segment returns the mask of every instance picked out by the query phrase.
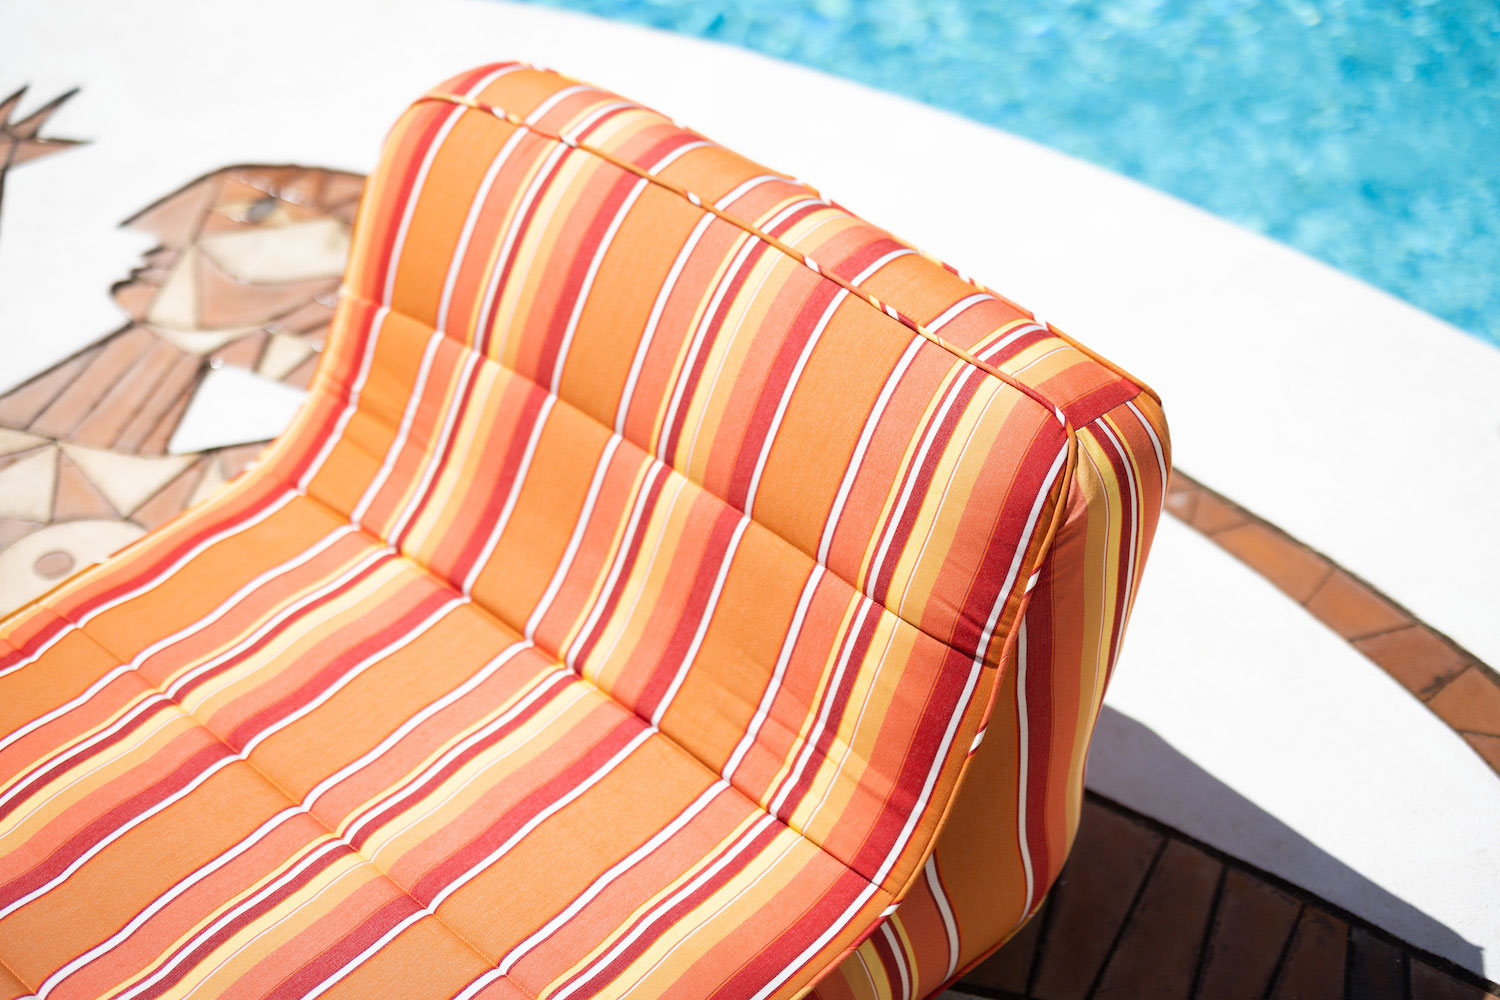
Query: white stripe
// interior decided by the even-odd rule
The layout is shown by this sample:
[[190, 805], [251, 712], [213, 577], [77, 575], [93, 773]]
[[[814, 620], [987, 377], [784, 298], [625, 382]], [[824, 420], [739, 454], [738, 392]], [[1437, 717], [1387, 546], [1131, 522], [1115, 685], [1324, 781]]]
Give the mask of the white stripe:
[[755, 713], [745, 733], [737, 744], [722, 771], [723, 776], [727, 781], [732, 777], [749, 749], [753, 745], [779, 691], [791, 656], [801, 631], [810, 602], [825, 571], [825, 566], [816, 564], [802, 591], [792, 620], [783, 641], [773, 672]]
[[614, 588], [621, 572], [625, 556], [637, 532], [648, 497], [657, 478], [666, 466], [653, 459], [639, 487], [625, 531], [621, 535], [609, 572], [585, 621], [563, 654], [564, 663], [576, 673], [582, 674], [576, 659], [579, 651], [591, 636], [604, 611], [608, 596]]
[[981, 302], [991, 302], [996, 300], [992, 295], [977, 293], [959, 300], [932, 321], [926, 325], [930, 332], [935, 332], [955, 319], [961, 314]]
[[35, 994], [42, 1000], [65, 979], [103, 954], [113, 949], [130, 936], [153, 916], [198, 883], [245, 853], [258, 843], [272, 830], [294, 816], [304, 812], [305, 808], [292, 807], [282, 810], [253, 831], [228, 850], [177, 883], [165, 893], [159, 896], [116, 933], [61, 967], [44, 981]]
[[311, 481], [320, 470], [336, 445], [344, 439], [344, 432], [351, 418], [357, 411], [379, 341], [391, 312], [388, 306], [378, 305], [370, 321], [364, 351], [354, 380], [350, 386], [347, 400], [333, 428], [298, 481], [296, 488], [298, 492], [305, 495]]
[[456, 608], [468, 604], [469, 598], [456, 596], [437, 609], [406, 633], [366, 657], [353, 667], [341, 673], [337, 680], [296, 710], [261, 731], [246, 743], [242, 752], [247, 756], [265, 740], [315, 711], [373, 666], [383, 661], [408, 646]]
[[939, 910], [947, 938], [948, 950], [948, 961], [943, 981], [949, 981], [955, 973], [960, 951], [959, 934], [951, 907], [943, 888], [936, 866], [936, 853], [929, 855], [925, 867], [926, 880]]
[[818, 717], [802, 746], [793, 769], [789, 772], [771, 805], [770, 812], [779, 815], [789, 795], [798, 782], [827, 724], [834, 700], [833, 692], [840, 686], [857, 642], [871, 611], [877, 605], [861, 592], [856, 591], [860, 610], [855, 621], [848, 630], [832, 677], [826, 687]]
[[854, 482], [861, 468], [875, 431], [898, 384], [915, 358], [924, 339], [917, 335], [912, 340], [887, 379], [865, 423], [842, 480], [824, 527], [817, 555], [818, 562], [826, 564], [829, 557], [829, 549]]
[[0, 909], [0, 920], [4, 919], [27, 904], [61, 884], [85, 864], [109, 846], [134, 829], [189, 795], [220, 770], [232, 763], [240, 761], [242, 757], [232, 754], [222, 758], [210, 765], [196, 777], [174, 793], [147, 810], [140, 813], [97, 842], [54, 878]]
[[1125, 405], [1133, 412], [1140, 422], [1151, 440], [1157, 463], [1164, 496], [1166, 488], [1170, 478], [1164, 456], [1162, 445], [1155, 430], [1132, 400]]
[[678, 147], [660, 160], [647, 172], [655, 176], [684, 154], [696, 149], [714, 145], [707, 140], [695, 140]]
[[195, 545], [168, 567], [117, 597], [96, 606], [79, 617], [76, 622], [69, 622], [55, 635], [40, 645], [35, 651], [0, 671], [0, 679], [33, 663], [71, 632], [84, 626], [95, 617], [136, 597], [169, 579], [188, 563], [216, 543], [258, 525], [283, 508], [298, 494], [290, 491], [281, 495], [261, 511], [246, 520], [228, 525]]
[[399, 784], [388, 788], [379, 795], [348, 814], [340, 823], [341, 829], [336, 834], [352, 843], [361, 836], [365, 828], [379, 813], [410, 798], [410, 794], [473, 746], [503, 728], [527, 710], [530, 706], [550, 693], [562, 681], [571, 680], [571, 675], [560, 671], [541, 677], [533, 686], [501, 713], [471, 730], [425, 767]]
[[426, 721], [464, 697], [487, 681], [504, 666], [522, 652], [533, 647], [531, 642], [522, 640], [511, 644], [494, 657], [465, 681], [409, 718], [378, 744], [363, 755], [329, 776], [311, 789], [304, 798], [305, 805], [310, 809], [321, 796], [352, 775], [371, 764]]
[[550, 413], [558, 398], [550, 394], [545, 397], [535, 421], [521, 461], [502, 509], [497, 518], [486, 542], [465, 578], [461, 593], [467, 597], [472, 591], [473, 586], [479, 575], [486, 567], [513, 512], [523, 483], [527, 476], [536, 452], [541, 434]]
[[585, 305], [604, 258], [625, 218], [649, 183], [646, 179], [641, 179], [632, 187], [602, 236], [598, 247], [591, 261], [575, 298], [574, 306], [568, 321], [549, 384], [550, 390], [554, 393], [558, 392], [561, 375]]
[[910, 1000], [911, 992], [911, 986], [905, 951], [891, 927], [890, 920], [882, 921], [881, 929], [893, 954], [900, 976], [900, 1000]]
[[1037, 524], [1042, 509], [1051, 491], [1053, 482], [1067, 460], [1067, 449], [1066, 444], [1056, 459], [1038, 495], [1019, 540], [1010, 568], [997, 596], [976, 649], [975, 665], [982, 662], [1007, 597], [1014, 584]]
[[361, 521], [391, 473], [395, 464], [404, 448], [417, 412], [423, 401], [427, 382], [435, 356], [441, 343], [448, 339], [441, 331], [433, 331], [429, 337], [422, 356], [393, 441], [385, 450], [385, 454], [381, 464], [349, 514], [350, 521], [357, 523]]
[[1027, 812], [1029, 757], [1029, 720], [1026, 690], [1028, 659], [1027, 628], [1024, 619], [1018, 628], [1016, 706], [1017, 710], [1019, 759], [1018, 763], [1017, 824], [1018, 845], [1022, 861], [1024, 882], [1023, 913], [1030, 913], [1034, 888], [1034, 874], [1029, 849], [1027, 825]]
[[[384, 302], [388, 304], [393, 300], [394, 284], [400, 258], [420, 194], [432, 165], [440, 148], [467, 106], [462, 104], [455, 104], [426, 150], [403, 209], [396, 236], [393, 242], [383, 293]], [[497, 79], [524, 67], [514, 64], [493, 71], [474, 84], [463, 96], [472, 99]]]
[[744, 508], [747, 515], [752, 514], [757, 496], [758, 487], [772, 448], [793, 395], [813, 351], [836, 311], [849, 294], [847, 290], [841, 288], [830, 301], [800, 352], [786, 385], [779, 395], [778, 404], [764, 438], [747, 492]]
[[577, 799], [604, 778], [656, 732], [652, 729], [644, 729], [607, 761], [566, 794], [539, 812], [496, 849], [446, 886], [434, 896], [429, 905], [434, 912], [448, 898], [507, 853], [536, 827]]
[[[391, 551], [384, 549], [371, 552], [344, 572], [319, 588], [305, 593], [272, 616], [253, 632], [225, 651], [183, 672], [164, 692], [172, 701], [178, 701], [183, 687], [198, 677], [245, 651], [276, 628], [321, 599], [333, 593], [382, 559], [387, 558]], [[131, 669], [154, 650], [149, 648], [132, 661]]]
[[775, 822], [775, 818], [767, 813], [742, 834], [735, 842], [717, 861], [705, 868], [641, 917], [635, 929], [622, 937], [606, 952], [580, 972], [571, 984], [551, 996], [548, 1000], [565, 1000], [588, 984], [593, 978], [650, 929], [654, 921], [663, 913], [667, 912], [713, 878], [744, 851], [760, 834], [767, 825]]
[[546, 589], [523, 627], [523, 636], [529, 640], [534, 639], [536, 631], [559, 591], [575, 559], [600, 494], [610, 464], [615, 453], [623, 439], [618, 435], [611, 435], [599, 459], [582, 507], [563, 555]]
[[692, 231], [677, 256], [658, 292], [645, 328], [636, 350], [618, 405], [614, 428], [616, 433], [623, 434], [625, 419], [647, 354], [653, 340], [668, 300], [693, 250], [715, 217], [711, 215], [704, 215]]
[[583, 133], [604, 117], [617, 110], [639, 108], [634, 102], [624, 101], [617, 101], [604, 104], [596, 108], [565, 133], [559, 133], [575, 144], [579, 142]]
[[911, 502], [918, 477], [917, 472], [926, 465], [927, 457], [936, 442], [937, 435], [964, 387], [976, 373], [983, 374], [981, 370], [961, 360], [954, 368], [958, 373], [949, 384], [938, 410], [929, 421], [923, 432], [917, 453], [907, 467], [901, 491], [880, 535], [881, 541], [876, 555], [865, 578], [866, 584], [873, 587], [879, 579], [906, 511]]
[[661, 720], [684, 681], [700, 648], [715, 612], [732, 563], [744, 533], [750, 523], [750, 518], [742, 516], [737, 523], [723, 558], [693, 638], [672, 681], [650, 719], [652, 726], [659, 726]]
[[[281, 889], [322, 856], [330, 851], [345, 846], [336, 841], [326, 840], [270, 883], [225, 912], [182, 945], [176, 958], [160, 967], [156, 972], [113, 1000], [130, 1000], [146, 992], [186, 962], [191, 962], [194, 950], [244, 913]], [[255, 937], [222, 961], [204, 977], [204, 981], [220, 968], [228, 964], [247, 947], [306, 906], [316, 901], [317, 893], [286, 917]], [[339, 876], [325, 887], [325, 892], [343, 876]], [[358, 866], [354, 866], [347, 873], [358, 870]]]
[[339, 969], [302, 996], [301, 1000], [314, 1000], [346, 978], [353, 970], [383, 949], [388, 943], [421, 918], [432, 915], [427, 909], [420, 909], [409, 915]]
[[[730, 787], [722, 778], [710, 786], [692, 803], [667, 825], [601, 875], [581, 894], [542, 927], [501, 957], [492, 975], [505, 975], [518, 962], [575, 917], [622, 875], [634, 867], [681, 831], [724, 791]], [[454, 1000], [460, 1000], [471, 995], [472, 986]]]

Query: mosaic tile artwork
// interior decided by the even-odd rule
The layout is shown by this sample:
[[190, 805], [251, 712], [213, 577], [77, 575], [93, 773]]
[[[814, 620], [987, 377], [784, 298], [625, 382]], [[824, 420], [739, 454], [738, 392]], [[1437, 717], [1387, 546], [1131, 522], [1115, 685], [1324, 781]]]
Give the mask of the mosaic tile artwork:
[[121, 328], [0, 397], [0, 612], [11, 610], [180, 512], [247, 467], [264, 444], [254, 440], [185, 454], [172, 446], [174, 433], [210, 371], [233, 368], [298, 388], [307, 386], [324, 338], [348, 251], [349, 231], [364, 179], [360, 175], [296, 167], [236, 166], [200, 178], [143, 210], [124, 225], [153, 235], [159, 243], [111, 293], [128, 320]]
[[0, 205], [3, 205], [4, 183], [7, 172], [12, 168], [80, 144], [81, 140], [40, 136], [40, 131], [55, 112], [77, 93], [76, 89], [58, 96], [24, 117], [12, 121], [27, 91], [28, 87], [22, 87], [0, 101]]

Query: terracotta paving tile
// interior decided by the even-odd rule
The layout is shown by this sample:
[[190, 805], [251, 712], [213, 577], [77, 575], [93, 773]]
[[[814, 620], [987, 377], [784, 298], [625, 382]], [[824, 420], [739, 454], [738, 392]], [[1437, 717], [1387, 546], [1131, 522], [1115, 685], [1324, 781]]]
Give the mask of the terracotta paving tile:
[[1136, 1000], [1143, 997], [1188, 999], [1191, 994], [1222, 865], [1206, 853], [1182, 841], [1169, 841], [1107, 966], [1094, 996], [1100, 1000]]
[[1467, 666], [1467, 661], [1460, 653], [1424, 626], [1414, 625], [1391, 632], [1356, 641], [1354, 645], [1361, 652], [1379, 665], [1411, 692], [1426, 699]]
[[1198, 501], [1203, 492], [1202, 488], [1185, 480], [1185, 478], [1174, 472], [1170, 479], [1165, 499], [1166, 510], [1188, 524], [1192, 524]]
[[1191, 526], [1204, 533], [1212, 536], [1220, 532], [1247, 524], [1250, 520], [1243, 511], [1208, 490], [1204, 490], [1195, 505], [1194, 517]]
[[1472, 666], [1452, 679], [1427, 704], [1455, 729], [1465, 732], [1500, 737], [1500, 686], [1483, 668]]
[[59, 454], [52, 517], [53, 521], [62, 521], [101, 518], [114, 519], [120, 516], [113, 506], [77, 465], [65, 455]]
[[1347, 968], [1346, 1000], [1406, 1000], [1406, 973], [1401, 950], [1387, 940], [1378, 937], [1362, 927], [1355, 926], [1350, 929], [1349, 940], [1350, 955]]
[[1464, 733], [1463, 737], [1493, 769], [1500, 773], [1500, 737], [1493, 736]]
[[1300, 905], [1297, 900], [1244, 872], [1232, 870], [1226, 874], [1222, 893], [1205, 949], [1197, 1000], [1260, 1000], [1268, 987], [1277, 963], [1298, 916]]
[[28, 428], [36, 418], [78, 375], [103, 348], [94, 347], [40, 375], [0, 398], [0, 426], [22, 429]]
[[1269, 995], [1270, 1000], [1315, 1000], [1343, 997], [1348, 927], [1341, 921], [1311, 905], [1303, 911], [1273, 990]]
[[961, 985], [977, 986], [1023, 995], [1026, 991], [1041, 929], [1045, 923], [1049, 903], [1020, 929], [1012, 939], [965, 976]]
[[154, 344], [156, 337], [140, 327], [132, 327], [107, 340], [102, 349], [55, 400], [38, 416], [29, 429], [34, 433], [56, 438], [67, 437], [79, 426], [104, 396]]
[[1411, 618], [1381, 595], [1341, 570], [1336, 570], [1306, 603], [1307, 610], [1345, 639], [1354, 640], [1393, 630], [1411, 624]]
[[1097, 975], [1162, 842], [1161, 835], [1113, 811], [1088, 802], [1085, 807], [1074, 850], [1052, 893], [1052, 913], [1044, 952], [1036, 970], [1032, 995], [1043, 1000], [1080, 1000], [1087, 996]]
[[1291, 539], [1265, 524], [1250, 523], [1215, 533], [1213, 540], [1255, 570], [1297, 602], [1302, 603], [1312, 596], [1329, 576], [1331, 565], [1322, 557], [1304, 548]]
[[1410, 1000], [1495, 1000], [1493, 995], [1480, 988], [1463, 982], [1425, 962], [1413, 959], [1410, 963]]

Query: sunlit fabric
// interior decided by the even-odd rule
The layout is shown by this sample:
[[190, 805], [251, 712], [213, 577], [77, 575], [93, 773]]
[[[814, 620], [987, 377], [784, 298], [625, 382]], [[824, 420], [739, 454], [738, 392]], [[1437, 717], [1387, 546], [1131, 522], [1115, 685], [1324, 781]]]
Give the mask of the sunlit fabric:
[[306, 407], [254, 469], [209, 500], [0, 624], [0, 997], [460, 998], [926, 996], [1001, 943], [1040, 905], [1076, 830], [1086, 747], [1157, 520], [1170, 456], [1160, 406], [1148, 389], [1026, 313], [816, 194], [606, 91], [516, 63], [461, 73], [413, 104], [395, 125], [363, 200], [342, 301]]

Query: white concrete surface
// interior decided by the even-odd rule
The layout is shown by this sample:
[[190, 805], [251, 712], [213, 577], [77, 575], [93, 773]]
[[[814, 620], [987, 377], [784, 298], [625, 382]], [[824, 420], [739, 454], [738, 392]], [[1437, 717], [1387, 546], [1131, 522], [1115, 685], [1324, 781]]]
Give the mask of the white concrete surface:
[[[0, 91], [29, 81], [38, 100], [83, 84], [47, 131], [92, 143], [17, 169], [8, 178], [0, 235], [0, 389], [20, 381], [120, 324], [108, 291], [151, 243], [117, 223], [190, 179], [233, 162], [295, 163], [368, 171], [389, 122], [423, 88], [473, 63], [515, 57], [558, 67], [659, 107], [727, 144], [807, 179], [844, 203], [954, 262], [1148, 378], [1165, 396], [1182, 467], [1350, 567], [1491, 662], [1500, 662], [1500, 390], [1500, 352], [1350, 278], [1137, 184], [995, 130], [865, 88], [734, 49], [550, 11], [479, 0], [261, 1], [251, 28], [216, 5], [164, 0], [150, 6], [11, 0], [0, 13]], [[1495, 911], [1500, 783], [1421, 706], [1241, 566], [1169, 522], [1151, 567], [1096, 756], [1095, 783], [1123, 801], [1286, 876], [1494, 978], [1499, 972], [1475, 950], [1500, 947]]]
[[272, 439], [283, 430], [306, 398], [306, 391], [271, 379], [241, 367], [227, 365], [207, 372], [198, 386], [169, 442], [168, 452], [180, 454]]
[[1089, 787], [1314, 892], [1430, 951], [1500, 979], [1500, 781], [1458, 735], [1409, 694], [1263, 579], [1192, 530], [1168, 518], [1159, 533], [1106, 705], [1091, 755]]

